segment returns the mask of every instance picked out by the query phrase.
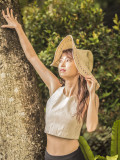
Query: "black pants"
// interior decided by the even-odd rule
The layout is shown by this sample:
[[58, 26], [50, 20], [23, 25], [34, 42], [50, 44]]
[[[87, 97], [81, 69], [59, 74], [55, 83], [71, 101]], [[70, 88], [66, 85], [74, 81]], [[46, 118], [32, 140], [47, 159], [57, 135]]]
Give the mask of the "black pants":
[[45, 151], [45, 160], [85, 160], [84, 156], [80, 148], [80, 147], [79, 145], [78, 149], [73, 152], [66, 155], [60, 156], [58, 156], [54, 155], [56, 156], [50, 155], [47, 151], [46, 149]]

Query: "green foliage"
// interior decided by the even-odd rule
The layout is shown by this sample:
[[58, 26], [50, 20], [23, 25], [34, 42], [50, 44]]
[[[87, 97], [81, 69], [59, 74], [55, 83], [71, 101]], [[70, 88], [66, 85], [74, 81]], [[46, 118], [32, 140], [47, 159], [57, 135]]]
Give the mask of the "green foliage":
[[18, 0], [20, 5], [20, 8], [22, 8], [26, 6], [35, 0]]
[[106, 126], [102, 126], [98, 125], [98, 127], [95, 131], [90, 133], [86, 131], [86, 128], [84, 123], [84, 127], [83, 125], [81, 135], [83, 135], [91, 147], [92, 151], [93, 151], [94, 155], [100, 155], [104, 156], [106, 155], [110, 155], [110, 148], [111, 134], [112, 130], [111, 128]]
[[86, 160], [93, 160], [94, 158], [94, 154], [93, 154], [91, 149], [90, 148], [90, 147], [87, 142], [83, 136], [80, 136], [79, 138], [79, 142], [81, 150]]
[[112, 129], [111, 142], [111, 156], [106, 156], [106, 157], [98, 155], [97, 154], [94, 158], [94, 155], [92, 151], [85, 138], [82, 136], [79, 137], [79, 142], [81, 150], [86, 160], [120, 160], [120, 120], [116, 120], [113, 125]]
[[94, 160], [117, 160], [118, 156], [119, 155], [111, 156], [107, 156], [105, 157], [98, 155], [96, 156], [95, 156]]
[[113, 27], [115, 30], [120, 31], [120, 22], [118, 18], [117, 14], [115, 14], [115, 19], [114, 17], [113, 21], [115, 24]]
[[19, 0], [19, 3], [21, 8], [27, 5], [29, 0]]
[[120, 1], [118, 0], [113, 0], [115, 1], [111, 0], [106, 0], [108, 1], [100, 0], [96, 0], [97, 6], [101, 7], [102, 8], [104, 9], [102, 10], [107, 10], [108, 8], [112, 8], [111, 9], [120, 4]]
[[112, 137], [111, 142], [111, 155], [113, 156], [117, 154], [118, 154], [118, 160], [120, 160], [120, 120], [116, 120], [118, 121], [115, 121], [113, 126], [112, 129], [112, 134], [111, 139]]

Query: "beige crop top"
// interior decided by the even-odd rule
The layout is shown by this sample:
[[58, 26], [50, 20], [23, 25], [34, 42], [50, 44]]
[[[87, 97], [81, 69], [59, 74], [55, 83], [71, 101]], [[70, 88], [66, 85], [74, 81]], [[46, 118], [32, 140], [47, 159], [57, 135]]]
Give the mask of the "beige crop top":
[[83, 122], [82, 118], [81, 121], [81, 123], [79, 123], [76, 119], [76, 115], [72, 117], [73, 113], [76, 113], [77, 101], [78, 101], [76, 96], [72, 96], [70, 97], [66, 96], [63, 92], [63, 90], [65, 86], [62, 86], [57, 89], [48, 100], [46, 105], [45, 120], [45, 127], [44, 132], [52, 135], [64, 138], [73, 139], [79, 139], [81, 129]]

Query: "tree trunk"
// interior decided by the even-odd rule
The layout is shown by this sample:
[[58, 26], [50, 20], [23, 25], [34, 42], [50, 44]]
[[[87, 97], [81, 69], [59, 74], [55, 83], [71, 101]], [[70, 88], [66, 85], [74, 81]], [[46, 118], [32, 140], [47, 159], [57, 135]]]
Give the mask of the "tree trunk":
[[[27, 59], [22, 49], [17, 33], [15, 29], [3, 28], [0, 27], [0, 160], [44, 160], [44, 153], [46, 145], [46, 135], [44, 132], [44, 123], [45, 125], [44, 116], [44, 108], [42, 104], [42, 101], [39, 87], [38, 86], [38, 81], [36, 71]], [[18, 22], [23, 26], [18, 0], [0, 0], [0, 22], [1, 22], [0, 26], [7, 23], [3, 16], [1, 14], [3, 8], [6, 15], [6, 8], [8, 7], [13, 9], [14, 13], [18, 18]]]

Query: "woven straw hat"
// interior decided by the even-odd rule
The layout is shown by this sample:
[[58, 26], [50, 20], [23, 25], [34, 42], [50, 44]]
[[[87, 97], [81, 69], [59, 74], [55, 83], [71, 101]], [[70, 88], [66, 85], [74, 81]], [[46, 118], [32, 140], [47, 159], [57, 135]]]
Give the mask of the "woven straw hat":
[[72, 48], [73, 50], [73, 57], [76, 67], [77, 68], [79, 73], [83, 76], [86, 77], [86, 75], [92, 75], [94, 78], [96, 82], [96, 90], [98, 90], [100, 86], [100, 85], [96, 79], [91, 72], [92, 72], [93, 66], [93, 55], [91, 51], [89, 50], [77, 49], [73, 40], [73, 39], [72, 35], [67, 35], [60, 43], [57, 48], [55, 53], [53, 62], [49, 65], [51, 66], [58, 67], [59, 61], [60, 56], [62, 55], [62, 51], [67, 49]]

